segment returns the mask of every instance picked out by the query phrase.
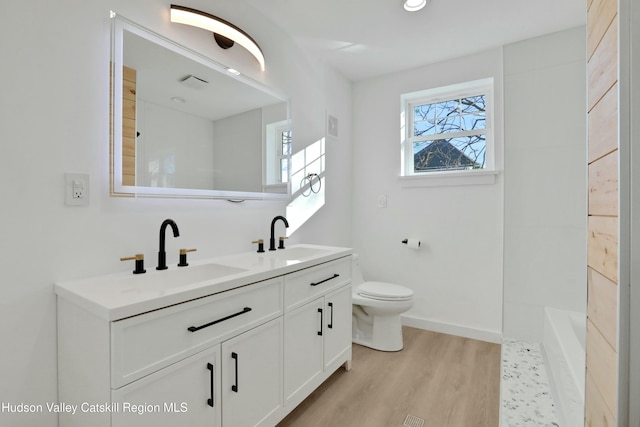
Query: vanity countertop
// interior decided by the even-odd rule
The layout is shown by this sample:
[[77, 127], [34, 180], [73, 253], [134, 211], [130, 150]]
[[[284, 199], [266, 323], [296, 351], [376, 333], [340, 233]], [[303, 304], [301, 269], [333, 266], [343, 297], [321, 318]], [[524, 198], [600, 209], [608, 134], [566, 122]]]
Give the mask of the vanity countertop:
[[292, 246], [284, 250], [240, 253], [191, 262], [187, 267], [170, 266], [169, 270], [157, 271], [151, 267], [145, 274], [119, 273], [63, 282], [55, 283], [54, 290], [58, 297], [66, 299], [80, 306], [107, 321], [113, 321], [236, 288], [245, 285], [279, 276], [346, 256], [352, 253], [352, 249], [348, 248], [300, 244]]

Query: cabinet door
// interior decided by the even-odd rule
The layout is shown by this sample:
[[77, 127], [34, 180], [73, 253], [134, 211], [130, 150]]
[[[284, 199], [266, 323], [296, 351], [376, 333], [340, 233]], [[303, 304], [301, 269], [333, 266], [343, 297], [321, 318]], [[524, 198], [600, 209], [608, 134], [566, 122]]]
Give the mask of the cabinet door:
[[329, 369], [334, 368], [336, 363], [340, 364], [344, 359], [344, 355], [351, 352], [352, 332], [352, 305], [351, 296], [352, 290], [350, 284], [337, 290], [325, 296], [325, 314], [324, 369]]
[[222, 400], [224, 405], [223, 416], [223, 425], [230, 427], [244, 427], [274, 425], [274, 420], [282, 414], [282, 380], [283, 376], [282, 365], [282, 318], [278, 318], [222, 343]]
[[284, 320], [284, 380], [285, 402], [286, 407], [295, 406], [317, 386], [316, 378], [320, 377], [323, 372], [323, 340], [326, 329], [324, 325], [324, 312], [322, 312], [324, 304], [324, 298], [319, 298], [285, 315]]
[[220, 377], [219, 352], [220, 346], [216, 346], [178, 362], [119, 389], [112, 391], [112, 426], [117, 427], [157, 427], [198, 426], [217, 427], [221, 425], [220, 394], [219, 381]]

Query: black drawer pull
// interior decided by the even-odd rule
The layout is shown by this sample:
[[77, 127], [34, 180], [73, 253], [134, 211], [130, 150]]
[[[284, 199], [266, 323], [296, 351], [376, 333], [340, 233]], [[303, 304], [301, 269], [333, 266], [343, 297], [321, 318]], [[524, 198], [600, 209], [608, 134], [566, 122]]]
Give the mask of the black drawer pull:
[[334, 328], [333, 327], [333, 303], [329, 301], [328, 306], [331, 309], [330, 320], [329, 324], [326, 326], [330, 329]]
[[252, 310], [250, 307], [246, 307], [241, 311], [233, 314], [217, 320], [211, 322], [200, 326], [192, 326], [186, 329], [191, 332], [195, 332], [208, 327], [216, 324], [230, 319], [237, 316], [250, 312]]
[[231, 356], [235, 361], [235, 384], [231, 386], [232, 391], [236, 392], [237, 394], [238, 390], [238, 354], [232, 351]]
[[323, 317], [323, 310], [322, 308], [318, 308], [318, 312], [320, 313], [320, 331], [317, 332], [317, 335], [322, 336], [323, 334], [323, 322], [324, 324]]
[[211, 363], [207, 363], [207, 369], [210, 370], [210, 388], [211, 386], [210, 393], [210, 397], [207, 402], [210, 407], [214, 407], [214, 367]]
[[339, 277], [340, 275], [336, 273], [332, 276], [326, 279], [322, 280], [318, 282], [313, 283], [310, 283], [310, 286], [316, 286], [333, 279]]

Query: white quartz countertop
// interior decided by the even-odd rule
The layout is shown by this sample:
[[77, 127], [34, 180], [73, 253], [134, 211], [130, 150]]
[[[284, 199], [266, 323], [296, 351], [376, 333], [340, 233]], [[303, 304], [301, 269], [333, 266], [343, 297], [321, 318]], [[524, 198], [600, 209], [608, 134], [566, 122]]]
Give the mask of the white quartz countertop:
[[346, 256], [352, 253], [352, 249], [348, 248], [300, 244], [281, 250], [273, 251], [240, 253], [191, 262], [185, 267], [170, 265], [168, 270], [158, 271], [151, 266], [145, 274], [120, 273], [64, 282], [55, 283], [54, 290], [59, 298], [63, 298], [80, 306], [105, 320], [113, 321], [210, 295], [286, 274]]

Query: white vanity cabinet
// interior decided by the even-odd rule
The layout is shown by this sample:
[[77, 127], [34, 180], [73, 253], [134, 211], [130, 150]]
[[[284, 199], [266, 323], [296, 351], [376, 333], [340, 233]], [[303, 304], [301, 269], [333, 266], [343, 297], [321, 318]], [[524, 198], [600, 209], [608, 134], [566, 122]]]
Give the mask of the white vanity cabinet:
[[352, 329], [352, 291], [350, 283], [325, 296], [325, 319], [326, 327], [324, 331], [324, 370], [332, 370], [342, 363], [347, 355], [349, 360], [351, 359]]
[[[277, 318], [226, 341], [112, 392], [113, 402], [117, 402], [119, 410], [113, 414], [113, 425], [121, 427], [230, 426], [273, 426], [281, 418], [282, 402], [282, 318]], [[224, 403], [224, 413], [220, 412]]]
[[316, 383], [320, 382], [323, 372], [323, 349], [324, 337], [319, 335], [321, 317], [319, 313], [324, 307], [323, 298], [319, 298], [285, 315], [285, 322], [284, 361], [285, 365], [284, 384], [285, 407], [295, 407], [308, 394], [315, 388]]
[[[282, 322], [283, 278], [279, 277], [210, 296], [111, 322], [102, 321], [84, 310], [64, 300], [58, 301], [59, 365], [60, 401], [78, 406], [76, 414], [59, 414], [60, 426], [169, 427], [180, 425], [216, 427], [221, 426], [259, 425], [258, 420], [267, 419], [282, 409], [282, 398], [274, 402], [271, 396], [281, 396], [282, 370]], [[228, 392], [240, 371], [243, 393]], [[223, 358], [233, 352], [241, 354], [240, 367]], [[243, 421], [235, 422], [234, 416], [248, 417]], [[265, 392], [265, 397], [256, 399], [256, 392]], [[223, 405], [231, 410], [221, 411]]]
[[[76, 407], [75, 414], [70, 411], [59, 414], [59, 427], [172, 427], [176, 426], [205, 427], [273, 427], [341, 365], [351, 363], [351, 257], [341, 251], [339, 256], [326, 260], [290, 265], [284, 262], [271, 269], [215, 282], [224, 290], [200, 297], [190, 298], [187, 291], [184, 301], [154, 308], [144, 304], [130, 310], [132, 314], [110, 319], [108, 315], [117, 311], [106, 303], [93, 310], [96, 301], [86, 304], [69, 290], [86, 289], [76, 283], [55, 289], [58, 294], [58, 378], [59, 402]], [[88, 295], [108, 295], [112, 290], [101, 281], [99, 286], [88, 282]]]
[[122, 427], [153, 427], [198, 426], [216, 427], [221, 426], [221, 405], [219, 381], [220, 377], [220, 346], [216, 345], [211, 348], [172, 365], [112, 392], [112, 402], [117, 405], [112, 415], [112, 425]]
[[141, 377], [223, 341], [251, 328], [282, 315], [282, 278], [276, 278], [203, 298], [120, 320], [111, 323], [111, 359], [112, 387], [117, 388]]
[[274, 426], [282, 417], [283, 400], [282, 395], [282, 345], [283, 341], [282, 318], [277, 319], [244, 333], [239, 336], [222, 343], [222, 363], [223, 373], [222, 378], [223, 426]]
[[326, 379], [338, 366], [351, 358], [351, 263], [350, 258], [336, 261], [285, 276], [285, 304], [284, 379], [285, 407], [291, 409], [295, 407]]

